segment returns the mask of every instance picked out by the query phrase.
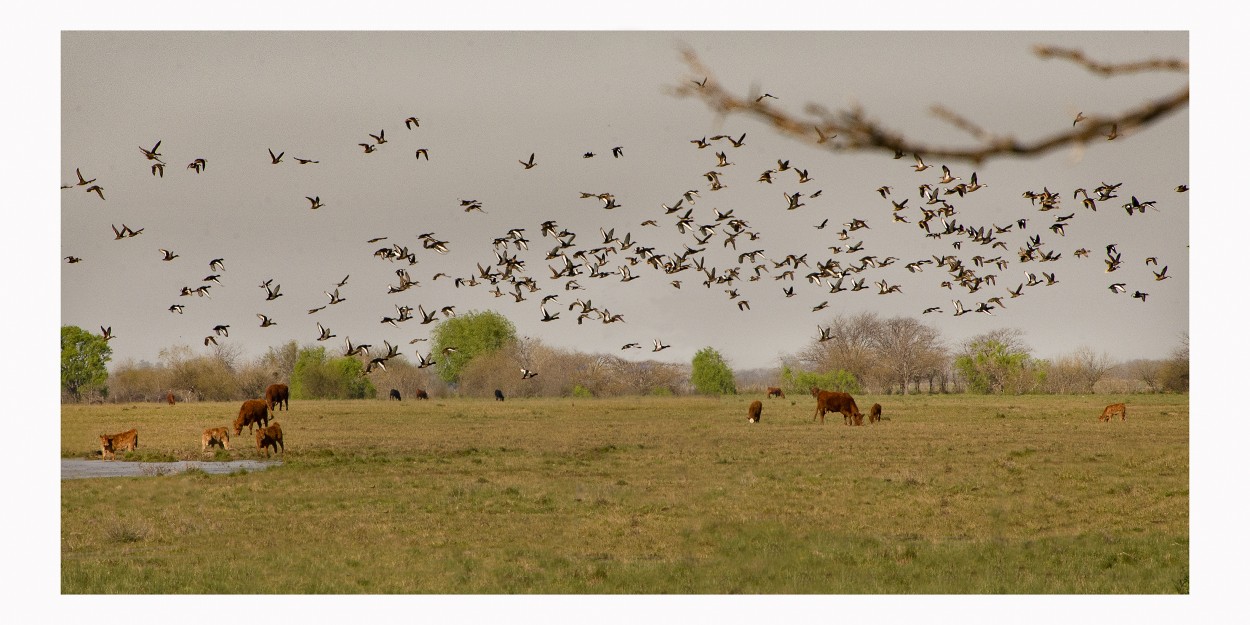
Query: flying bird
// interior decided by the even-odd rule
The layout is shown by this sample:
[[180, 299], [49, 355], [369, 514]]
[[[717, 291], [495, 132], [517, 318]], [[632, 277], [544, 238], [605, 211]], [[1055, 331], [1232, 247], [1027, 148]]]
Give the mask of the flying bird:
[[524, 168], [526, 170], [533, 168], [536, 164], [534, 160], [535, 154], [532, 152], [528, 160], [529, 161], [518, 161]]
[[281, 162], [285, 152], [280, 152], [276, 156], [272, 150], [273, 149], [269, 149], [269, 154], [271, 158], [271, 163], [276, 165]]
[[260, 320], [260, 328], [268, 327], [272, 325], [276, 325], [276, 322], [267, 316], [263, 314], [258, 313], [257, 316]]
[[653, 352], [659, 352], [672, 346], [670, 345], [666, 345], [661, 343], [660, 339], [656, 338], [658, 339], [654, 339], [654, 343]]
[[319, 333], [318, 341], [324, 341], [334, 337], [337, 335], [332, 334], [330, 330], [326, 328], [318, 321], [317, 325]]
[[163, 162], [158, 158], [162, 155], [157, 150], [159, 149], [161, 142], [159, 139], [154, 146], [149, 150], [139, 146], [139, 148], [148, 160], [153, 160], [163, 164]]
[[523, 380], [532, 378], [538, 375], [537, 372], [532, 371], [525, 368], [521, 368], [522, 377], [521, 379]]

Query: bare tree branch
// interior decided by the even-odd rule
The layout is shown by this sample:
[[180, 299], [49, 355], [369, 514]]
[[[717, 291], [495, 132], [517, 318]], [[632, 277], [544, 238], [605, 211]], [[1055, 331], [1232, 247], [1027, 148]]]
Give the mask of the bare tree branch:
[[[1086, 115], [1081, 121], [1050, 135], [1025, 142], [1010, 135], [998, 135], [984, 129], [945, 107], [936, 104], [932, 109], [935, 115], [972, 135], [979, 143], [970, 147], [942, 146], [909, 139], [871, 119], [858, 107], [833, 112], [819, 104], [807, 104], [804, 113], [808, 118], [801, 119], [772, 105], [765, 96], [741, 98], [726, 91], [692, 50], [683, 50], [684, 59], [698, 80], [688, 80], [670, 90], [675, 96], [699, 98], [720, 116], [743, 113], [768, 121], [781, 134], [837, 152], [862, 151], [885, 151], [897, 157], [909, 153], [946, 160], [964, 160], [978, 164], [991, 157], [1006, 156], [1037, 156], [1065, 146], [1122, 137], [1186, 106], [1189, 99], [1189, 87], [1113, 116]], [[1043, 58], [1059, 58], [1072, 61], [1104, 76], [1144, 71], [1188, 71], [1188, 62], [1167, 59], [1113, 65], [1093, 62], [1078, 51], [1038, 45], [1034, 51]]]

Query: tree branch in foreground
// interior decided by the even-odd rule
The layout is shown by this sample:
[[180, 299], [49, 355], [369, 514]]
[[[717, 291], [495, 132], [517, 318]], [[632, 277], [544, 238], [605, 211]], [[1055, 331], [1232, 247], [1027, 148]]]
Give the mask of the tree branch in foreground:
[[[930, 108], [934, 115], [970, 134], [978, 143], [969, 147], [943, 146], [910, 139], [870, 118], [858, 106], [834, 112], [819, 104], [808, 104], [801, 119], [772, 105], [765, 93], [741, 98], [726, 91], [692, 50], [686, 49], [682, 55], [694, 75], [703, 79], [686, 81], [670, 90], [675, 96], [699, 98], [720, 116], [742, 113], [767, 121], [781, 134], [837, 152], [862, 151], [885, 151], [897, 158], [909, 153], [945, 160], [963, 160], [978, 164], [991, 157], [1006, 156], [1038, 156], [1065, 146], [1123, 137], [1186, 106], [1189, 99], [1189, 87], [1113, 116], [1091, 115], [1080, 118], [1072, 127], [1026, 142], [1008, 134], [994, 134], [939, 104]], [[1066, 59], [1104, 76], [1145, 71], [1188, 71], [1188, 62], [1168, 59], [1119, 64], [1101, 64], [1088, 59], [1079, 51], [1038, 45], [1034, 50], [1041, 57]]]

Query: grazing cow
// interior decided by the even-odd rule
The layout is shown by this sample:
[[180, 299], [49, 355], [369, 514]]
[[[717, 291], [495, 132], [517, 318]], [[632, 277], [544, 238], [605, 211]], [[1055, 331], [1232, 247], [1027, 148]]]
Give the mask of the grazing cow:
[[770, 399], [774, 397], [785, 398], [783, 390], [779, 387], [767, 387], [767, 397]]
[[171, 391], [167, 393], [166, 399], [167, 403], [171, 406], [175, 405], [175, 394]]
[[208, 447], [215, 445], [230, 451], [230, 436], [227, 427], [219, 427], [217, 428], [210, 428], [203, 431], [202, 438], [202, 452], [206, 451]]
[[289, 389], [287, 384], [273, 384], [267, 387], [265, 393], [265, 402], [268, 408], [272, 412], [276, 412], [279, 406], [289, 410]]
[[428, 393], [422, 389], [418, 389], [415, 395], [416, 399], [421, 400], [428, 400], [429, 398]]
[[494, 394], [496, 401], [504, 401], [505, 399], [503, 392], [499, 389], [495, 389]]
[[259, 454], [263, 449], [267, 458], [269, 455], [269, 448], [272, 447], [274, 453], [278, 452], [280, 446], [284, 454], [284, 449], [283, 434], [280, 426], [276, 421], [271, 425], [257, 430], [255, 435], [258, 453]]
[[870, 407], [869, 418], [869, 423], [878, 422], [881, 420], [881, 411], [882, 409], [880, 403], [875, 403]]
[[816, 410], [813, 416], [814, 422], [818, 415], [822, 424], [825, 422], [825, 412], [838, 412], [843, 415], [845, 424], [850, 425], [862, 425], [862, 416], [854, 400], [849, 394], [835, 391], [825, 391], [812, 386], [811, 393], [816, 399]]
[[396, 389], [390, 389], [389, 398], [399, 401], [403, 401], [402, 400], [400, 392]]
[[138, 443], [138, 438], [137, 429], [132, 429], [122, 433], [109, 435], [103, 434], [100, 435], [101, 448], [101, 457], [115, 460], [115, 452], [119, 449], [123, 451], [129, 451], [137, 449]]
[[1099, 422], [1107, 422], [1111, 421], [1114, 415], [1119, 414], [1122, 421], [1126, 421], [1126, 407], [1124, 403], [1117, 403], [1106, 406], [1099, 418]]
[[267, 401], [254, 399], [244, 401], [233, 424], [234, 428], [234, 434], [239, 435], [244, 425], [248, 427], [250, 433], [253, 429], [253, 423], [260, 427], [267, 426], [269, 421], [268, 408]]
[[756, 400], [749, 405], [748, 412], [748, 421], [752, 423], [757, 423], [760, 421], [762, 409], [762, 403]]

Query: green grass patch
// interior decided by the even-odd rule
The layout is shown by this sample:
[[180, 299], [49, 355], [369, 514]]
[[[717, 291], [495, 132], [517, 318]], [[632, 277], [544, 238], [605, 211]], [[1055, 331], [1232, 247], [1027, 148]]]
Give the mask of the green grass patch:
[[[745, 422], [746, 395], [713, 401], [702, 398], [561, 399], [297, 402], [278, 416], [287, 442], [282, 467], [223, 475], [194, 470], [171, 475], [62, 481], [62, 591], [66, 593], [780, 593], [812, 594], [907, 593], [1189, 593], [1188, 406], [1186, 396], [1133, 397], [1130, 422], [1098, 423], [1106, 397], [862, 396], [858, 403], [882, 402], [891, 421], [859, 427], [811, 423], [811, 401], [767, 402], [762, 423]], [[199, 432], [229, 419], [237, 405], [200, 403], [169, 408], [66, 405], [62, 413], [62, 456], [89, 458], [100, 432], [139, 428], [143, 458], [201, 460], [259, 458], [245, 434], [230, 452], [200, 453]]]

